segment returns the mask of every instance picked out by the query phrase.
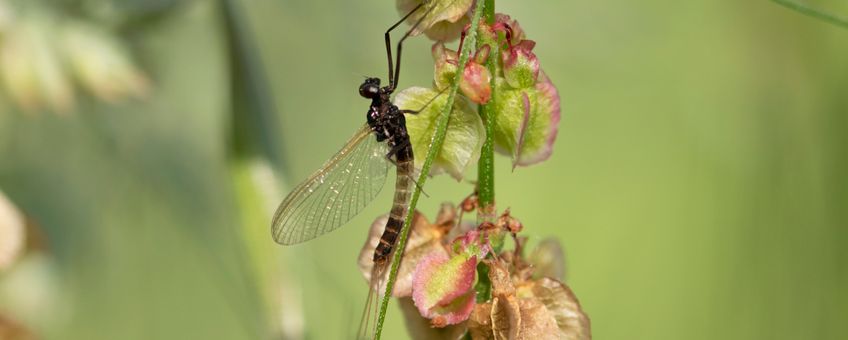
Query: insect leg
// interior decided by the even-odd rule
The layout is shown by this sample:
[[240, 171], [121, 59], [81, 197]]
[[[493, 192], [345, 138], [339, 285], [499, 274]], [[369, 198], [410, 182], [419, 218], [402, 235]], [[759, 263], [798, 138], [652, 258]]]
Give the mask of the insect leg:
[[[412, 147], [410, 139], [406, 139], [402, 144], [395, 145], [386, 156], [387, 160], [393, 164], [393, 165], [397, 166], [397, 162], [394, 159], [390, 158], [400, 150], [406, 147]], [[415, 173], [410, 173], [406, 175], [426, 197], [430, 197], [423, 189], [418, 183], [415, 179]]]
[[[422, 3], [417, 6], [397, 22], [387, 29], [384, 35], [385, 42], [388, 62], [388, 78], [390, 82], [390, 88], [395, 89], [394, 83], [391, 83], [394, 78], [395, 80], [394, 72], [391, 45], [390, 32], [398, 26], [403, 22], [410, 16], [425, 4]], [[399, 54], [398, 57], [399, 60]]]
[[396, 161], [391, 157], [395, 155], [398, 150], [399, 149], [394, 148], [388, 152], [385, 157], [386, 157], [387, 161], [391, 163], [392, 165], [396, 166], [398, 165]]
[[[436, 6], [432, 5], [410, 29], [404, 35], [399, 41], [396, 48], [397, 52], [395, 67], [393, 77], [390, 76], [389, 92], [393, 92], [395, 90], [399, 80], [400, 67], [401, 63], [402, 45], [403, 43], [421, 23], [429, 14]], [[424, 4], [422, 3], [410, 12], [405, 18], [407, 17], [420, 8]], [[387, 36], [387, 45], [388, 43], [388, 34]], [[391, 76], [391, 70], [390, 73]]]
[[419, 185], [419, 183], [415, 180], [414, 175], [415, 174], [408, 174], [409, 179], [411, 180], [420, 191], [423, 194], [428, 198], [430, 197], [423, 189], [423, 187]]
[[440, 92], [430, 99], [421, 108], [417, 110], [412, 110], [408, 109], [400, 110], [398, 111], [404, 114], [408, 113], [411, 114], [417, 114], [424, 110], [427, 106], [428, 106], [437, 98], [445, 92], [448, 88], [448, 87], [443, 88]]

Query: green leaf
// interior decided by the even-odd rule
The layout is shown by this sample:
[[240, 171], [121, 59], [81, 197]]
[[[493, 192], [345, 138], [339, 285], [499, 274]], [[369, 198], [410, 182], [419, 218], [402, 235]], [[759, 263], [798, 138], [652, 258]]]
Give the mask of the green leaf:
[[[459, 96], [453, 104], [444, 142], [436, 158], [429, 175], [435, 175], [447, 172], [458, 181], [462, 179], [464, 170], [470, 165], [477, 161], [480, 149], [485, 138], [485, 131], [482, 121], [466, 98]], [[420, 87], [413, 87], [399, 92], [394, 101], [399, 107], [410, 108], [424, 108], [417, 114], [407, 116], [407, 128], [409, 132], [415, 155], [426, 155], [430, 144], [430, 136], [434, 136], [437, 119], [446, 106], [448, 97], [439, 95], [436, 90]], [[416, 157], [417, 167], [422, 166], [424, 160], [420, 157]]]
[[496, 119], [494, 135], [496, 151], [514, 158], [514, 164], [524, 166], [541, 162], [549, 157], [557, 134], [560, 117], [559, 98], [556, 90], [545, 76], [535, 87], [523, 89], [511, 89], [502, 78], [498, 79], [495, 104]]

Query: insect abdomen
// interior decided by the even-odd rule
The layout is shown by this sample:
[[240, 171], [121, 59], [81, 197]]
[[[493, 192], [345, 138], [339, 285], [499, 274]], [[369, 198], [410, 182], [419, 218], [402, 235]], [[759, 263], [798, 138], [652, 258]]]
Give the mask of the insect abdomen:
[[407, 216], [407, 208], [411, 195], [411, 184], [414, 182], [410, 179], [413, 173], [413, 161], [410, 159], [397, 162], [397, 174], [395, 194], [391, 211], [384, 231], [374, 253], [373, 260], [376, 263], [385, 263], [396, 244], [401, 229]]

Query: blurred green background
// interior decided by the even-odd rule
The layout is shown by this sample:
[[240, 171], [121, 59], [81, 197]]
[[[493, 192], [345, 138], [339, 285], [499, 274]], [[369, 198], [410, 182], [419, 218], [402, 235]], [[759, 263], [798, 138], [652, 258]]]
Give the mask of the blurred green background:
[[[111, 33], [150, 82], [145, 96], [107, 103], [76, 85], [74, 107], [65, 114], [21, 108], [6, 87], [0, 95], [0, 190], [26, 215], [43, 240], [13, 267], [0, 273], [0, 313], [51, 339], [338, 339], [354, 333], [366, 291], [355, 261], [371, 221], [390, 207], [391, 190], [387, 190], [347, 227], [307, 244], [285, 248], [272, 243], [268, 227], [272, 210], [290, 187], [324, 162], [362, 122], [367, 103], [355, 92], [364, 75], [386, 76], [382, 32], [399, 17], [392, 1], [151, 1], [34, 1], [59, 19], [86, 21]], [[848, 31], [765, 1], [501, 1], [496, 9], [515, 17], [537, 45], [535, 52], [562, 95], [563, 116], [553, 158], [537, 166], [511, 171], [508, 159], [499, 158], [495, 189], [500, 208], [510, 207], [532, 237], [556, 236], [566, 249], [569, 283], [589, 315], [596, 339], [848, 339], [848, 141]], [[432, 67], [428, 40], [415, 38], [405, 48], [400, 88], [431, 83]], [[442, 176], [429, 182], [419, 208], [432, 217], [441, 201], [459, 202], [473, 188]], [[399, 312], [391, 306], [385, 339], [406, 338]], [[807, 2], [846, 15], [848, 3], [836, 0]], [[5, 1], [12, 9], [22, 6], [20, 1]]]

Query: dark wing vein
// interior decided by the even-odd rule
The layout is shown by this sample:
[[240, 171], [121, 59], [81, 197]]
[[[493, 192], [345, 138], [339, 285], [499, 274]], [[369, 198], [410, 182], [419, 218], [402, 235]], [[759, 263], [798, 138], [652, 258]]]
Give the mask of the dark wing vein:
[[351, 219], [376, 197], [385, 183], [388, 166], [385, 156], [388, 151], [386, 144], [377, 141], [366, 124], [321, 168], [300, 184], [287, 196], [279, 206], [274, 216], [272, 224], [272, 236], [280, 244], [289, 245], [307, 241], [336, 229]]

